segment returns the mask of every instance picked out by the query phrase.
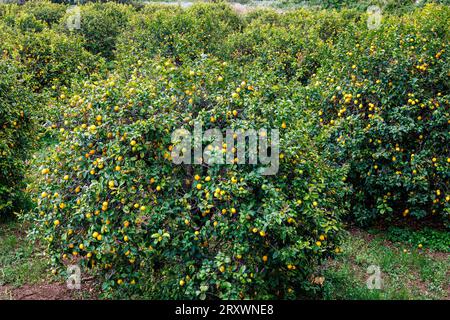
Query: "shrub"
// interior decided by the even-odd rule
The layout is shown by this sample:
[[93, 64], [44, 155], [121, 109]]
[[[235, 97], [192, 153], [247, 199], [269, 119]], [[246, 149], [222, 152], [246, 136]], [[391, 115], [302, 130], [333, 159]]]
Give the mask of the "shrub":
[[31, 15], [37, 19], [46, 23], [50, 27], [57, 24], [65, 14], [68, 7], [69, 6], [53, 3], [47, 0], [37, 0], [33, 1], [27, 1], [23, 7], [23, 11]]
[[[42, 173], [42, 180], [35, 188], [38, 209], [31, 217], [34, 233], [47, 240], [55, 263], [63, 263], [76, 258], [84, 266], [94, 267], [103, 277], [103, 289], [106, 294], [131, 294], [143, 291], [149, 298], [295, 298], [295, 291], [313, 288], [310, 279], [320, 261], [340, 250], [338, 246], [340, 231], [339, 217], [343, 207], [340, 200], [343, 191], [342, 170], [330, 167], [315, 149], [316, 142], [309, 134], [309, 125], [289, 99], [284, 99], [275, 84], [248, 78], [237, 78], [231, 66], [214, 59], [206, 59], [181, 66], [165, 60], [135, 71], [128, 81], [118, 77], [87, 86], [83, 93], [66, 100], [64, 117], [58, 126], [64, 129], [58, 144], [45, 162], [35, 169]], [[192, 131], [195, 119], [202, 121], [205, 129], [217, 127], [223, 133], [226, 128], [280, 128], [280, 167], [276, 176], [261, 176], [261, 165], [174, 165], [171, 158], [174, 146], [170, 136], [173, 130], [183, 127]], [[220, 145], [219, 151], [232, 146]]]
[[349, 8], [356, 9], [359, 11], [366, 11], [369, 6], [378, 5], [384, 12], [389, 13], [400, 14], [412, 11], [419, 7], [421, 7], [428, 3], [450, 4], [449, 0], [423, 0], [419, 1], [411, 0], [342, 0], [282, 0], [277, 5], [281, 7], [298, 6], [313, 8], [340, 9], [344, 9]]
[[62, 18], [60, 28], [70, 32], [74, 32], [84, 37], [84, 47], [90, 52], [94, 54], [99, 54], [105, 58], [110, 59], [114, 58], [114, 51], [116, 47], [116, 39], [123, 31], [127, 26], [130, 15], [133, 11], [133, 7], [129, 5], [115, 4], [117, 3], [90, 3], [79, 7], [80, 9], [80, 29], [75, 29], [72, 31], [67, 30], [66, 21], [73, 13], [69, 12]]
[[27, 12], [19, 11], [14, 6], [8, 5], [5, 8], [3, 20], [7, 25], [13, 28], [18, 31], [23, 32], [29, 31], [32, 32], [40, 32], [46, 27], [45, 23], [37, 19], [32, 15]]
[[24, 67], [25, 77], [30, 81], [29, 86], [35, 91], [40, 92], [43, 90], [48, 90], [56, 93], [56, 87], [65, 86], [69, 87], [73, 83], [84, 79], [94, 72], [100, 71], [103, 67], [103, 60], [97, 58], [83, 49], [83, 43], [80, 38], [74, 37], [68, 37], [53, 30], [47, 29], [37, 33], [31, 32], [18, 33], [12, 29], [1, 33], [0, 38], [3, 40], [0, 49], [18, 53], [17, 57]]
[[335, 155], [335, 159], [341, 163], [349, 163], [351, 167], [348, 179], [354, 190], [350, 198], [355, 219], [362, 224], [367, 224], [380, 217], [397, 218], [407, 217], [420, 218], [430, 215], [438, 216], [447, 222], [450, 209], [449, 179], [450, 175], [450, 154], [448, 146], [450, 142], [449, 85], [449, 7], [429, 5], [411, 15], [403, 18], [386, 17], [380, 29], [368, 31], [363, 24], [351, 26], [346, 35], [342, 37], [310, 86], [315, 98], [313, 104], [319, 106], [318, 117], [322, 126], [335, 130], [328, 147]]
[[318, 55], [324, 43], [313, 33], [303, 37], [303, 32], [295, 27], [291, 26], [264, 24], [256, 22], [252, 22], [241, 32], [230, 35], [224, 42], [220, 55], [227, 60], [240, 65], [246, 69], [260, 70], [263, 76], [272, 75], [282, 81], [298, 80], [306, 82], [319, 64]]
[[19, 211], [23, 204], [22, 181], [24, 174], [25, 161], [29, 155], [29, 149], [32, 141], [33, 125], [32, 95], [29, 89], [24, 85], [24, 81], [21, 77], [22, 69], [8, 53], [3, 52], [0, 62], [0, 217]]
[[117, 57], [120, 65], [125, 69], [140, 60], [145, 60], [158, 56], [170, 58], [179, 63], [200, 58], [202, 54], [215, 53], [221, 50], [224, 37], [233, 32], [239, 30], [241, 23], [239, 18], [227, 4], [202, 4], [198, 3], [186, 9], [155, 9], [151, 7], [145, 10], [134, 18], [127, 32], [123, 33], [119, 40]]

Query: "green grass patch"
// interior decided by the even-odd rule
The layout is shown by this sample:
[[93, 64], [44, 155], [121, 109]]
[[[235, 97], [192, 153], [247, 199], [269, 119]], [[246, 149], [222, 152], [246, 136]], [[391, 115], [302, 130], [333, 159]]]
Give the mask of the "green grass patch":
[[48, 268], [47, 259], [44, 255], [42, 250], [36, 245], [27, 240], [21, 226], [18, 222], [11, 221], [0, 225], [0, 285], [8, 285], [18, 287], [24, 284], [32, 284], [40, 282], [44, 280], [48, 277], [47, 266]]
[[[405, 242], [392, 242], [388, 240], [390, 233], [373, 235], [360, 231], [349, 233], [343, 244], [343, 253], [335, 261], [330, 261], [324, 272], [325, 279], [323, 294], [324, 299], [374, 299], [378, 300], [385, 299], [448, 299], [450, 283], [449, 277], [450, 255], [443, 252], [436, 252], [425, 249], [420, 249]], [[381, 273], [382, 285], [381, 289], [368, 289], [366, 281], [371, 276], [367, 268], [372, 265], [379, 266]]]
[[425, 228], [418, 231], [407, 228], [391, 227], [386, 233], [387, 239], [394, 242], [402, 242], [407, 243], [415, 247], [421, 245], [425, 248], [435, 251], [446, 252], [450, 252], [450, 232], [443, 230], [438, 230], [429, 228]]

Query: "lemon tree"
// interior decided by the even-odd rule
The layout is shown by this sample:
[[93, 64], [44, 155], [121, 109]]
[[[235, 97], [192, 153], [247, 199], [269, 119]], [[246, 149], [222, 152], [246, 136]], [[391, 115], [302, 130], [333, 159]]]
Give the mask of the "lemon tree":
[[352, 201], [354, 217], [362, 224], [371, 223], [375, 218], [385, 217], [403, 219], [439, 216], [447, 223], [450, 207], [449, 180], [450, 174], [450, 154], [448, 146], [450, 141], [449, 84], [449, 38], [448, 25], [450, 17], [449, 8], [429, 5], [413, 14], [405, 17], [399, 22], [397, 17], [386, 18], [380, 30], [368, 30], [363, 26], [353, 26], [354, 38], [344, 38], [335, 46], [333, 55], [320, 70], [315, 80], [310, 86], [312, 95], [316, 98], [313, 103], [318, 109], [317, 116], [321, 126], [335, 131], [328, 146], [339, 162], [348, 162], [351, 166], [348, 181], [353, 187]]
[[[189, 65], [178, 66], [170, 60], [156, 61], [134, 71], [127, 81], [116, 75], [103, 82], [86, 84], [82, 92], [64, 100], [64, 117], [57, 125], [61, 132], [61, 138], [55, 150], [39, 168], [42, 179], [36, 190], [37, 211], [29, 218], [36, 222], [35, 232], [46, 240], [56, 265], [74, 260], [97, 271], [104, 277], [103, 288], [105, 292], [131, 294], [144, 291], [159, 298], [246, 298], [295, 297], [295, 292], [312, 286], [309, 279], [322, 259], [340, 252], [338, 244], [340, 227], [339, 218], [343, 207], [340, 201], [343, 190], [342, 170], [331, 168], [314, 148], [314, 138], [309, 135], [308, 124], [295, 118], [295, 106], [288, 100], [275, 99], [272, 90], [273, 84], [235, 77], [232, 66], [213, 58], [209, 58]], [[175, 165], [171, 159], [172, 131], [181, 127], [191, 128], [195, 120], [203, 121], [205, 128], [276, 128], [280, 129], [280, 167], [277, 176], [263, 176], [258, 165]]]
[[23, 205], [24, 196], [22, 192], [23, 184], [23, 177], [25, 173], [25, 160], [28, 158], [32, 143], [32, 137], [34, 130], [34, 111], [31, 107], [35, 101], [30, 89], [24, 85], [24, 80], [21, 76], [23, 70], [13, 57], [5, 53], [0, 59], [0, 151], [0, 217], [18, 211]]

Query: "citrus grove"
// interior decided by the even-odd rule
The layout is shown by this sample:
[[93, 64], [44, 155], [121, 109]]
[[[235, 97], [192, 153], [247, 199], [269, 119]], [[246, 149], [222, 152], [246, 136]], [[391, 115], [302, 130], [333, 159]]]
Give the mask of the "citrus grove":
[[[94, 274], [105, 297], [145, 297], [163, 299], [291, 299], [321, 289], [315, 278], [321, 263], [342, 253], [341, 243], [344, 221], [365, 226], [383, 221], [408, 224], [432, 222], [448, 228], [450, 211], [450, 90], [450, 29], [450, 6], [427, 1], [402, 11], [384, 12], [380, 29], [368, 29], [366, 12], [357, 8], [334, 10], [300, 8], [280, 12], [270, 9], [254, 9], [239, 14], [228, 3], [197, 3], [189, 7], [149, 4], [88, 3], [80, 6], [81, 24], [79, 29], [67, 30], [68, 5], [32, 0], [24, 5], [0, 4], [0, 217], [15, 214], [28, 228], [29, 237], [45, 245], [54, 274], [65, 273], [67, 265], [76, 264], [85, 272]], [[198, 121], [206, 129], [279, 129], [279, 171], [274, 175], [262, 175], [263, 165], [239, 164], [235, 147], [224, 143], [215, 151], [234, 155], [231, 164], [174, 165], [172, 133], [180, 127], [192, 131]]]

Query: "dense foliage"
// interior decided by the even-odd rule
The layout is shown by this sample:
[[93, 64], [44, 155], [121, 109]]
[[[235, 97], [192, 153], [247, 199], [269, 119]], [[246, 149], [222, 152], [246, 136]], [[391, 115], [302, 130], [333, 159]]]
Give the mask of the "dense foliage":
[[450, 10], [446, 7], [430, 7], [400, 20], [396, 18], [386, 19], [381, 28], [375, 32], [362, 28], [351, 29], [352, 37], [342, 37], [334, 47], [329, 60], [325, 63], [312, 84], [316, 99], [312, 103], [318, 110], [321, 125], [331, 127], [334, 132], [329, 146], [337, 161], [351, 165], [348, 181], [354, 188], [350, 200], [353, 204], [352, 211], [358, 222], [367, 223], [382, 215], [386, 216], [423, 218], [428, 215], [441, 215], [446, 221], [450, 212], [449, 182], [450, 176], [450, 111], [449, 107], [450, 91], [449, 36]]
[[[304, 124], [289, 119], [289, 112], [296, 112], [292, 103], [275, 98], [267, 84], [229, 77], [227, 65], [209, 59], [190, 67], [177, 67], [169, 61], [153, 65], [151, 69], [159, 71], [141, 76], [139, 71], [126, 83], [114, 78], [89, 87], [80, 95], [74, 96], [64, 114], [63, 133], [54, 153], [40, 169], [46, 183], [39, 188], [38, 214], [36, 218], [58, 259], [81, 255], [84, 263], [97, 265], [109, 275], [109, 281], [105, 282], [104, 289], [119, 285], [132, 288], [134, 284], [148, 286], [145, 275], [150, 275], [154, 293], [161, 297], [194, 297], [209, 295], [224, 298], [250, 298], [287, 297], [294, 288], [305, 285], [318, 260], [340, 250], [336, 245], [342, 186], [339, 170], [331, 170], [318, 156]], [[283, 153], [279, 173], [274, 176], [262, 176], [258, 165], [174, 165], [171, 158], [171, 132], [180, 127], [192, 129], [194, 120], [203, 121], [205, 128], [280, 128]], [[223, 145], [220, 151], [232, 147]]]
[[29, 156], [29, 151], [31, 150], [33, 126], [33, 97], [31, 92], [24, 84], [24, 80], [21, 76], [21, 68], [9, 54], [5, 51], [0, 59], [0, 216], [10, 213], [19, 209], [22, 205], [23, 197], [21, 193], [23, 186], [23, 179], [25, 166], [24, 162]]
[[[369, 28], [366, 1], [329, 1], [321, 3], [332, 11], [309, 7], [281, 12], [265, 8], [238, 12], [226, 3], [198, 4], [185, 8], [158, 4], [146, 5], [95, 3], [80, 5], [80, 28], [68, 28], [68, 20], [74, 16], [68, 5], [34, 0], [24, 5], [0, 5], [0, 179], [0, 213], [20, 210], [24, 174], [33, 141], [44, 140], [46, 145], [30, 164], [28, 190], [36, 208], [21, 216], [31, 224], [30, 236], [47, 244], [56, 271], [73, 262], [98, 275], [106, 296], [146, 296], [152, 298], [296, 298], [301, 293], [319, 288], [315, 277], [323, 260], [340, 253], [341, 222], [344, 214], [352, 222], [366, 225], [383, 219], [416, 222], [423, 218], [448, 223], [450, 208], [449, 178], [450, 174], [449, 41], [450, 9], [446, 4], [408, 3], [398, 9], [395, 1], [384, 1], [380, 28]], [[172, 160], [172, 151], [178, 147], [171, 135], [178, 128], [194, 131], [194, 123], [201, 121], [204, 130], [216, 128], [223, 134], [229, 129], [279, 129], [279, 169], [276, 175], [262, 175], [262, 166], [249, 164], [199, 165], [177, 165]], [[224, 142], [215, 152], [234, 150]]]

